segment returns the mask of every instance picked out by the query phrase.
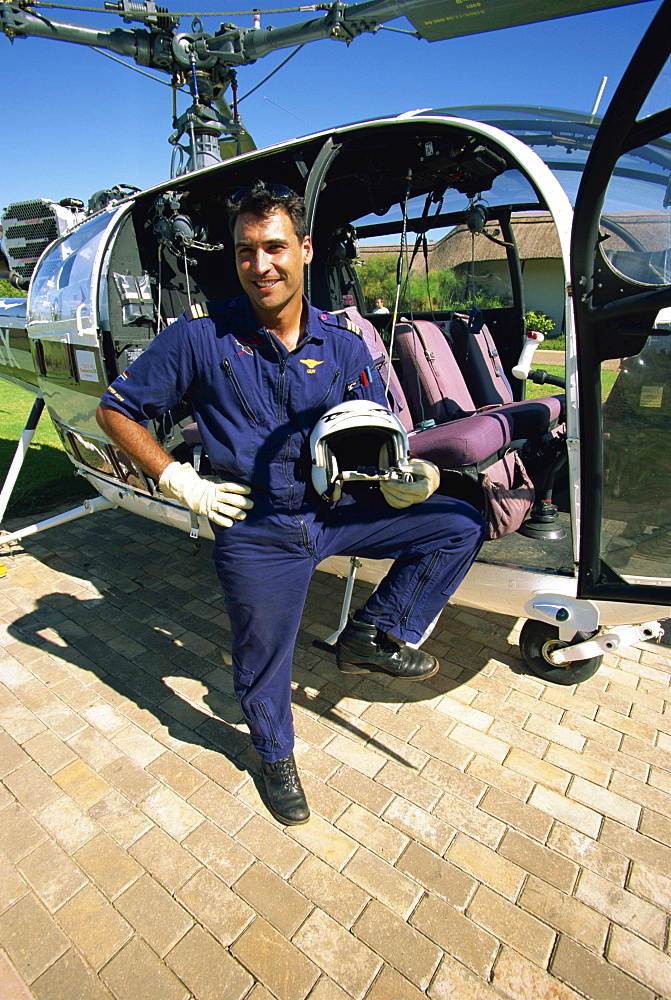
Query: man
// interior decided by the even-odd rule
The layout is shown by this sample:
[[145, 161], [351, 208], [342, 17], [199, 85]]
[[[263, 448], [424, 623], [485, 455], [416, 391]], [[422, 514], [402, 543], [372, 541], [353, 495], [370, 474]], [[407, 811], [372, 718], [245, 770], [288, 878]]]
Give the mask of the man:
[[375, 300], [376, 307], [373, 311], [374, 314], [389, 314], [389, 309], [385, 306], [383, 298], [379, 297]]
[[[103, 395], [98, 415], [101, 428], [157, 482], [162, 492], [211, 520], [215, 536], [213, 562], [225, 596], [233, 638], [234, 685], [260, 760], [271, 813], [284, 824], [306, 823], [309, 811], [295, 766], [291, 692], [292, 655], [311, 575], [320, 560], [333, 553], [397, 559], [386, 578], [344, 630], [337, 644], [337, 666], [345, 674], [378, 671], [417, 682], [438, 671], [436, 658], [405, 643], [419, 643], [474, 560], [484, 535], [483, 521], [471, 506], [433, 493], [440, 479], [432, 463], [410, 460], [414, 482], [388, 482], [347, 494], [332, 506], [321, 501], [311, 484], [310, 430], [328, 409], [348, 399], [369, 399], [385, 405], [384, 388], [361, 336], [347, 319], [316, 311], [303, 297], [303, 270], [313, 257], [302, 199], [285, 187], [258, 182], [230, 199], [230, 221], [242, 296], [229, 302], [194, 306], [166, 330]], [[187, 397], [191, 403], [211, 465], [224, 482], [217, 484], [202, 480], [190, 465], [176, 463], [146, 430], [146, 423]]]

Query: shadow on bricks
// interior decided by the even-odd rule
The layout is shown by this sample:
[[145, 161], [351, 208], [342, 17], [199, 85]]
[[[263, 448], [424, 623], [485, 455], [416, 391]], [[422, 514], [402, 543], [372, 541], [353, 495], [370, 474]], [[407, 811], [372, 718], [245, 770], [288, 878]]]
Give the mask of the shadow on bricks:
[[[53, 592], [42, 594], [33, 610], [12, 621], [9, 635], [45, 654], [67, 662], [103, 683], [110, 689], [152, 715], [177, 740], [224, 754], [241, 770], [250, 771], [258, 785], [259, 761], [246, 732], [233, 687], [230, 633], [222, 597], [209, 560], [184, 536], [170, 528], [115, 510], [50, 531], [47, 539], [26, 538], [22, 549], [45, 566], [55, 585]], [[492, 652], [467, 639], [457, 617], [460, 609], [447, 607], [442, 626], [425, 647], [441, 659], [441, 672], [425, 684], [408, 685], [380, 675], [340, 675], [332, 653], [314, 647], [314, 640], [334, 630], [344, 581], [317, 571], [309, 590], [294, 659], [293, 702], [296, 709], [375, 747], [400, 764], [413, 769], [413, 763], [371, 736], [347, 707], [349, 701], [392, 704], [428, 701], [459, 686], [485, 666]], [[515, 673], [524, 671], [516, 646], [499, 654]], [[357, 597], [365, 601], [370, 585], [357, 583]], [[85, 582], [81, 588], [73, 587], [73, 575]], [[20, 550], [8, 560], [22, 564]], [[51, 660], [44, 663], [45, 683], [49, 674]], [[106, 531], [99, 531], [104, 515]]]

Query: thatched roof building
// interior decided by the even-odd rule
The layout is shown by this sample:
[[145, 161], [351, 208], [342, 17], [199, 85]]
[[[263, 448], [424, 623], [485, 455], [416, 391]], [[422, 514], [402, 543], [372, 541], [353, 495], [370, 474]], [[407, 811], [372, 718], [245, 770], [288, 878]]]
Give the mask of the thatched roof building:
[[[506, 259], [506, 248], [488, 239], [483, 235], [477, 234], [473, 237], [465, 225], [459, 225], [433, 247], [429, 254], [429, 266], [433, 269], [453, 269], [470, 262], [474, 251], [476, 261], [482, 262], [487, 261], [502, 260]], [[554, 223], [549, 214], [530, 213], [517, 216], [513, 223], [513, 230], [517, 244], [521, 260], [559, 258], [561, 254], [559, 241]], [[503, 238], [499, 227], [488, 223], [486, 231], [500, 241]]]

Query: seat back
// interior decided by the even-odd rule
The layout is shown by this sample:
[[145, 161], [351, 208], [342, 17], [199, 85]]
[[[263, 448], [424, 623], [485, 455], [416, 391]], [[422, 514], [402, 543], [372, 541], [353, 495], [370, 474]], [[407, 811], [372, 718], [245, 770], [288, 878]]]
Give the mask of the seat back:
[[343, 311], [360, 329], [384, 385], [389, 381], [387, 395], [389, 408], [400, 420], [407, 431], [412, 431], [414, 424], [407, 400], [396, 373], [390, 365], [389, 356], [385, 345], [378, 331], [372, 323], [366, 319], [353, 307], [348, 307]]
[[351, 307], [344, 311], [360, 328], [382, 378], [390, 377], [389, 406], [410, 433], [425, 421], [434, 420], [436, 425], [411, 434], [412, 450], [417, 456], [429, 459], [443, 469], [468, 467], [485, 468], [527, 439], [539, 439], [558, 423], [562, 412], [560, 397], [554, 397], [494, 405], [478, 413], [447, 338], [438, 325], [427, 320], [403, 321], [395, 328], [395, 342], [399, 365], [398, 379], [393, 367], [389, 376], [389, 357], [382, 339], [373, 325]]
[[404, 320], [395, 327], [394, 338], [399, 364], [399, 378], [416, 425], [431, 419], [440, 424], [467, 416], [477, 409], [449, 343], [443, 332], [435, 323], [425, 320], [410, 321]]
[[461, 369], [476, 407], [512, 402], [513, 396], [510, 384], [504, 372], [500, 357], [493, 338], [479, 311], [469, 315], [454, 313], [448, 327], [452, 349]]

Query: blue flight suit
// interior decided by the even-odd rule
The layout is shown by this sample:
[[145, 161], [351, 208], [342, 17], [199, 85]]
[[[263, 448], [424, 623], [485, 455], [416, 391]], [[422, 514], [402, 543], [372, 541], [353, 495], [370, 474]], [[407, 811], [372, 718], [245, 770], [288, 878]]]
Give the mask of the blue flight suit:
[[272, 763], [289, 755], [295, 745], [291, 707], [291, 671], [294, 646], [310, 579], [317, 564], [332, 553], [396, 560], [362, 611], [364, 618], [403, 641], [419, 642], [465, 575], [484, 540], [485, 526], [479, 514], [467, 503], [435, 494], [423, 503], [400, 510], [388, 506], [377, 486], [356, 487], [333, 506], [321, 501], [311, 483], [310, 431], [324, 412], [345, 400], [367, 398], [385, 405], [384, 387], [360, 333], [346, 317], [323, 313], [310, 306], [304, 338], [292, 353], [269, 331], [257, 325], [247, 296], [222, 303], [196, 304], [157, 337], [150, 346], [103, 394], [102, 403], [143, 424], [162, 415], [185, 398], [190, 401], [212, 469], [224, 480], [250, 485], [254, 508], [227, 530], [214, 524], [213, 562], [225, 596], [231, 626], [235, 689], [254, 744], [262, 757]]

